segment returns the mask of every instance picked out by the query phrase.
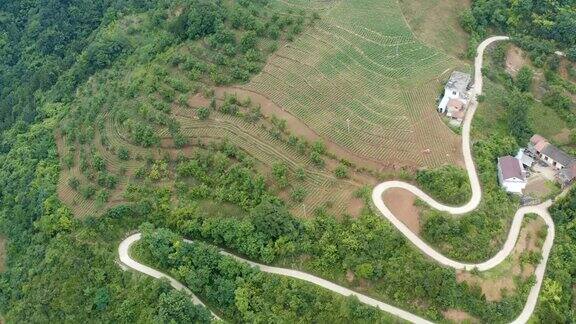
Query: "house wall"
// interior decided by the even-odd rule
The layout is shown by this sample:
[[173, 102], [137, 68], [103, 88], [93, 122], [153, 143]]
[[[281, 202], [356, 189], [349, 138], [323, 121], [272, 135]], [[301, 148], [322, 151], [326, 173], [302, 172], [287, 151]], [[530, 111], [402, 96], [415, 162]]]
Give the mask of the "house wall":
[[521, 194], [523, 189], [524, 190], [526, 186], [526, 183], [521, 181], [519, 182], [513, 181], [509, 181], [507, 180], [503, 182], [503, 186], [507, 192], [508, 192]]
[[498, 176], [499, 184], [502, 186], [504, 186], [504, 183], [502, 171], [500, 167], [500, 166], [499, 162], [497, 167], [498, 171]]
[[460, 96], [460, 92], [454, 89], [449, 88], [445, 88], [444, 96], [452, 99], [453, 98], [459, 98]]
[[555, 169], [560, 170], [564, 168], [564, 165], [561, 164], [554, 160], [548, 156], [544, 154], [541, 154], [541, 159], [550, 166], [554, 167]]
[[466, 93], [463, 93], [457, 90], [457, 89], [445, 87], [445, 89], [444, 94], [439, 106], [438, 107], [438, 111], [442, 113], [446, 113], [447, 109], [445, 105], [446, 105], [450, 98], [451, 99], [458, 99], [462, 100], [466, 105], [467, 103], [467, 97]]

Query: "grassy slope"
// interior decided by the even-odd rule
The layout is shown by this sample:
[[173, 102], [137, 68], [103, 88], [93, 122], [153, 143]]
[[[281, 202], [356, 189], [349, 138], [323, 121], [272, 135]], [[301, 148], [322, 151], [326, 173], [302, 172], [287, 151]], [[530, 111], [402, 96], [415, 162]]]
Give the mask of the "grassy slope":
[[470, 7], [470, 0], [461, 1], [459, 0], [400, 0], [400, 4], [404, 15], [413, 32], [422, 41], [445, 52], [451, 56], [460, 57], [465, 53], [469, 36], [462, 29], [459, 24], [458, 18], [463, 9]]
[[[570, 125], [552, 108], [545, 106], [541, 101], [544, 94], [548, 86], [544, 75], [543, 68], [536, 68], [523, 50], [513, 45], [508, 46], [507, 62], [512, 59], [514, 51], [522, 57], [522, 62], [535, 71], [535, 75], [531, 92], [537, 100], [528, 113], [530, 125], [534, 133], [542, 135], [558, 145], [564, 145], [569, 144]], [[564, 72], [561, 68], [558, 74], [565, 76], [562, 72]], [[566, 80], [571, 81], [567, 77]]]
[[529, 112], [529, 118], [531, 126], [534, 132], [539, 134], [549, 139], [554, 140], [562, 131], [566, 129], [567, 123], [552, 109], [546, 106], [537, 101]]

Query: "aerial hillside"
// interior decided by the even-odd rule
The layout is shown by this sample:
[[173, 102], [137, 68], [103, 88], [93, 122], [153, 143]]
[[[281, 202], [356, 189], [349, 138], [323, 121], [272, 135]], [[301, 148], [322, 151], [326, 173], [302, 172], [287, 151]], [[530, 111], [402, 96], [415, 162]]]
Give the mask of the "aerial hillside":
[[[160, 184], [172, 183], [175, 177], [173, 160], [197, 147], [222, 140], [239, 147], [253, 158], [257, 168], [271, 179], [281, 178], [276, 191], [288, 200], [294, 213], [305, 216], [320, 206], [335, 212], [357, 215], [362, 204], [353, 192], [390, 172], [460, 163], [459, 138], [442, 121], [433, 108], [439, 87], [451, 70], [461, 63], [417, 40], [405, 22], [397, 3], [366, 3], [339, 1], [287, 5], [281, 2], [272, 2], [265, 7], [253, 5], [251, 11], [239, 5], [227, 4], [221, 12], [208, 4], [197, 11], [185, 6], [172, 6], [152, 14], [127, 15], [95, 34], [95, 43], [72, 69], [81, 69], [88, 64], [106, 65], [117, 56], [123, 59], [111, 69], [96, 75], [80, 88], [72, 102], [70, 114], [65, 118], [56, 134], [59, 151], [65, 167], [60, 178], [59, 195], [80, 216], [94, 214], [104, 206], [110, 207], [124, 201], [123, 192], [130, 181], [149, 181]], [[205, 26], [190, 25], [186, 20], [200, 12], [211, 15]], [[369, 18], [378, 11], [378, 18]]]
[[[59, 195], [79, 217], [101, 213], [103, 207], [110, 207], [125, 201], [124, 192], [130, 182], [147, 182], [156, 185], [175, 185], [175, 162], [179, 157], [189, 155], [199, 148], [223, 141], [240, 148], [252, 158], [256, 168], [271, 181], [275, 181], [276, 191], [286, 199], [295, 213], [303, 216], [310, 215], [317, 207], [325, 207], [335, 212], [357, 214], [362, 205], [353, 193], [367, 183], [372, 183], [379, 169], [373, 167], [371, 173], [362, 165], [356, 165], [331, 151], [321, 137], [296, 132], [282, 114], [284, 110], [254, 95], [239, 94], [223, 86], [243, 83], [262, 70], [269, 55], [292, 40], [321, 19], [315, 10], [303, 11], [289, 8], [254, 4], [246, 6], [225, 2], [223, 8], [207, 4], [200, 7], [174, 5], [153, 14], [128, 15], [104, 28], [95, 35], [95, 48], [82, 54], [78, 68], [85, 64], [105, 64], [116, 54], [124, 59], [106, 72], [97, 74], [80, 87], [71, 102], [70, 112], [62, 121], [56, 135], [58, 149], [64, 168], [60, 176]], [[211, 19], [198, 26], [192, 24], [194, 15], [210, 15]]]
[[[515, 154], [532, 131], [543, 131], [561, 119], [560, 130], [544, 134], [554, 140], [564, 133], [563, 148], [573, 153], [574, 106], [573, 67], [568, 60], [573, 40], [557, 48], [566, 52], [554, 71], [553, 43], [529, 60], [535, 64], [517, 75], [504, 66], [508, 49], [520, 45], [517, 37], [487, 37], [493, 33], [520, 32], [522, 24], [510, 29], [482, 7], [499, 1], [409, 0], [17, 0], [0, 2], [0, 323], [212, 323], [218, 318], [227, 323], [392, 323], [407, 321], [508, 323], [529, 306], [528, 300], [538, 300], [536, 311], [528, 309], [533, 322], [569, 322], [574, 316], [574, 192], [555, 202], [546, 200], [533, 209], [521, 209], [522, 199], [503, 190], [498, 180], [498, 157]], [[435, 108], [451, 71], [473, 72], [485, 81], [471, 129], [450, 127]], [[484, 66], [472, 61], [477, 49], [486, 56]], [[561, 192], [557, 185], [551, 184], [545, 200]], [[518, 2], [507, 9], [497, 5], [498, 13], [510, 14]], [[548, 243], [556, 223], [554, 248]], [[551, 9], [539, 8], [548, 22]], [[157, 280], [168, 275], [180, 282]], [[471, 135], [470, 148], [460, 143]], [[548, 265], [546, 275], [536, 269]], [[476, 42], [486, 39], [486, 50]], [[541, 288], [534, 282], [545, 277]]]

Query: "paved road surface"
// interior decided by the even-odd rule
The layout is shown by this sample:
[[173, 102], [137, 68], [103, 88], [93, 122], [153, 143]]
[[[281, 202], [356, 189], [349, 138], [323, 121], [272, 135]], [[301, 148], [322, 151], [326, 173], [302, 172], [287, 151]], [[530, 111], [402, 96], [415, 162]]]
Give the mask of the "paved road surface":
[[475, 268], [481, 271], [488, 270], [498, 265], [512, 252], [519, 234], [524, 216], [530, 213], [538, 214], [545, 222], [548, 227], [548, 233], [543, 246], [541, 263], [537, 267], [535, 272], [536, 284], [532, 287], [522, 313], [512, 323], [524, 323], [528, 321], [535, 308], [550, 251], [552, 247], [555, 233], [553, 221], [548, 212], [548, 208], [553, 204], [550, 200], [539, 205], [521, 208], [515, 213], [508, 237], [502, 249], [495, 256], [484, 262], [476, 264], [463, 263], [449, 259], [435, 250], [416, 235], [411, 230], [392, 214], [383, 202], [382, 195], [386, 190], [393, 188], [401, 188], [411, 192], [435, 209], [447, 212], [454, 215], [460, 215], [473, 211], [480, 204], [482, 192], [471, 151], [470, 133], [471, 125], [477, 106], [476, 96], [482, 93], [483, 83], [482, 75], [483, 53], [487, 46], [496, 41], [509, 40], [507, 36], [497, 36], [486, 39], [478, 46], [475, 64], [474, 85], [470, 92], [471, 103], [465, 119], [462, 131], [462, 139], [463, 153], [472, 191], [471, 201], [460, 207], [447, 206], [439, 203], [416, 187], [410, 184], [398, 181], [389, 181], [377, 185], [373, 191], [372, 198], [375, 205], [383, 215], [419, 249], [424, 253], [443, 265], [457, 269], [471, 270]]
[[[527, 322], [534, 310], [536, 305], [547, 262], [554, 238], [554, 224], [548, 212], [552, 200], [539, 205], [520, 208], [515, 214], [507, 239], [501, 251], [489, 260], [476, 264], [463, 263], [449, 259], [432, 248], [411, 231], [398, 219], [391, 212], [383, 202], [382, 195], [386, 190], [394, 188], [401, 188], [411, 192], [435, 209], [447, 212], [454, 215], [464, 214], [473, 211], [480, 203], [482, 194], [480, 185], [470, 148], [470, 130], [473, 117], [477, 107], [476, 95], [481, 94], [483, 85], [481, 72], [484, 49], [493, 42], [509, 39], [505, 36], [496, 36], [487, 39], [478, 46], [478, 54], [475, 60], [475, 77], [474, 86], [470, 92], [472, 101], [463, 126], [462, 135], [463, 152], [467, 171], [472, 189], [472, 196], [470, 201], [464, 205], [457, 207], [440, 204], [415, 186], [401, 181], [387, 181], [376, 186], [373, 191], [372, 198], [375, 205], [381, 213], [419, 249], [427, 255], [443, 265], [457, 269], [471, 270], [475, 268], [481, 271], [490, 269], [498, 265], [512, 252], [519, 234], [524, 216], [529, 213], [534, 213], [543, 218], [548, 227], [548, 232], [543, 246], [541, 263], [535, 269], [536, 283], [531, 289], [529, 296], [521, 314], [512, 323], [523, 323]], [[403, 310], [307, 273], [289, 269], [273, 267], [256, 263], [225, 252], [220, 253], [249, 264], [265, 272], [286, 276], [309, 282], [345, 296], [355, 295], [362, 302], [368, 305], [373, 306], [408, 321], [416, 323], [431, 323], [425, 319]], [[196, 296], [178, 281], [156, 270], [141, 264], [131, 258], [129, 254], [129, 249], [131, 245], [140, 239], [140, 234], [134, 234], [126, 239], [120, 244], [119, 251], [120, 261], [128, 267], [156, 278], [167, 278], [176, 289], [188, 292], [195, 304], [203, 304]]]
[[[362, 302], [368, 305], [375, 307], [411, 322], [418, 323], [432, 323], [424, 319], [401, 309], [348, 289], [316, 276], [303, 272], [295, 270], [269, 266], [253, 262], [221, 250], [222, 255], [229, 256], [239, 261], [247, 263], [252, 266], [257, 268], [261, 271], [274, 274], [286, 276], [309, 282], [345, 296], [355, 295]], [[119, 249], [119, 256], [120, 262], [129, 268], [156, 278], [163, 278], [168, 279], [171, 285], [178, 290], [183, 290], [190, 294], [194, 303], [198, 305], [204, 305], [193, 293], [182, 284], [173, 278], [157, 270], [142, 264], [131, 258], [129, 251], [132, 245], [141, 239], [141, 234], [137, 233], [130, 236], [121, 242]], [[189, 240], [183, 241], [192, 245], [193, 242]]]

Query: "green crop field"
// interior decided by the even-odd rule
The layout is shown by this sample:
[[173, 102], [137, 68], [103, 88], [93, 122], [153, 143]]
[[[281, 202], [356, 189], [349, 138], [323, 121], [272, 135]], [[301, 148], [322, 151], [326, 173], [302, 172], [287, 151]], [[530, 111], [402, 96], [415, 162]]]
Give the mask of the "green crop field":
[[406, 23], [397, 1], [345, 0], [336, 2], [313, 1], [280, 1], [279, 6], [303, 6], [305, 2], [311, 7], [325, 7], [320, 11], [321, 19], [292, 42], [281, 48], [268, 62], [263, 71], [248, 84], [245, 88], [261, 93], [300, 119], [323, 137], [347, 149], [360, 157], [380, 161], [388, 165], [408, 165], [416, 167], [434, 167], [449, 163], [455, 163], [459, 160], [458, 139], [442, 122], [434, 108], [438, 91], [450, 70], [461, 64], [459, 61], [425, 45], [417, 40]]

